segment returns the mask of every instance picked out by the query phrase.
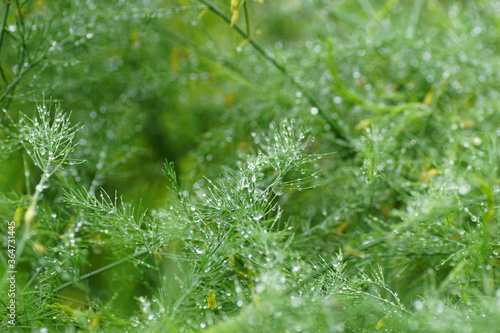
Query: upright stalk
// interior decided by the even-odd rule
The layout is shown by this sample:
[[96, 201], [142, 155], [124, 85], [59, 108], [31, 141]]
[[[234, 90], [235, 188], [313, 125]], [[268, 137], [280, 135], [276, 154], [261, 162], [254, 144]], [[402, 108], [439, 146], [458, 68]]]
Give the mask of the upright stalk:
[[[285, 76], [305, 96], [310, 104], [318, 110], [318, 114], [322, 117], [331, 128], [336, 137], [347, 144], [349, 146], [351, 145], [352, 139], [345, 131], [335, 119], [331, 118], [310, 92], [291, 75], [283, 64], [278, 63], [276, 59], [267, 52], [265, 50], [262, 46], [251, 38], [250, 34], [244, 31], [236, 23], [232, 27], [238, 34], [245, 38], [252, 47]], [[198, 0], [213, 12], [229, 24], [231, 23], [231, 18], [223, 12], [218, 7], [207, 0]]]
[[[10, 1], [6, 1], [5, 4], [5, 8], [3, 20], [2, 25], [0, 29], [0, 59], [2, 59], [1, 54], [4, 38], [4, 34], [6, 30], [7, 20], [11, 4]], [[5, 74], [3, 68], [1, 60], [0, 63], [0, 74], [3, 81], [6, 86], [7, 84], [7, 78]], [[0, 123], [4, 123], [3, 122], [6, 116], [4, 112], [0, 120]]]
[[11, 1], [6, 1], [5, 4], [6, 8], [5, 6], [4, 16], [0, 32], [0, 55], [1, 53], [4, 37], [4, 33], [6, 29], [6, 25], [9, 12], [11, 3], [9, 2]]

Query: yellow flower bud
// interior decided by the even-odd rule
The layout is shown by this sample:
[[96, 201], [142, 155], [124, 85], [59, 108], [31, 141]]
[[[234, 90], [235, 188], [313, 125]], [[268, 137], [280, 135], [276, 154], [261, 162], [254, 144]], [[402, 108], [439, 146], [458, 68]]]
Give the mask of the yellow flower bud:
[[14, 214], [13, 220], [15, 223], [16, 227], [20, 227], [19, 226], [21, 222], [23, 208], [21, 207], [17, 207]]
[[30, 225], [36, 214], [36, 205], [32, 205], [34, 204], [30, 205], [26, 212], [24, 217], [25, 221], [25, 223], [28, 227]]
[[231, 20], [230, 26], [232, 27], [237, 21], [239, 17], [239, 10], [235, 10], [232, 15]]
[[48, 252], [45, 246], [38, 241], [35, 241], [33, 244], [33, 249], [39, 253], [43, 254], [47, 254]]
[[99, 326], [100, 318], [96, 316], [92, 318], [90, 324], [90, 329], [93, 330], [97, 330], [97, 329]]
[[238, 9], [239, 1], [240, 0], [231, 0], [230, 3], [231, 12], [233, 12], [237, 10]]
[[211, 309], [215, 309], [217, 305], [216, 298], [216, 296], [214, 292], [211, 292], [207, 299], [208, 307]]

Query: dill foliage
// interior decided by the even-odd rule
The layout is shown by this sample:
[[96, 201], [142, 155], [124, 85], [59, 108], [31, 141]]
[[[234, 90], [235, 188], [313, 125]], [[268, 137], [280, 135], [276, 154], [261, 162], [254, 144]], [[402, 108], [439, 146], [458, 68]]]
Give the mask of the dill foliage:
[[108, 1], [8, 1], [2, 5], [0, 19], [0, 332], [494, 332], [500, 317], [500, 257], [498, 139], [500, 132], [499, 1], [378, 0], [338, 1], [311, 0], [278, 2], [258, 0]]

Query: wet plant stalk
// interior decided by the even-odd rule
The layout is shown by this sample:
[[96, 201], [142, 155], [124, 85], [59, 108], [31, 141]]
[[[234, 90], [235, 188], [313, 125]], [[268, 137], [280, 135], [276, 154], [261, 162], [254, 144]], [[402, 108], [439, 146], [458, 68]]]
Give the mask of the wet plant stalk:
[[5, 7], [4, 16], [0, 32], [0, 53], [1, 53], [4, 37], [5, 29], [6, 31], [6, 26], [8, 15], [10, 8], [10, 2], [8, 1], [5, 2]]
[[[251, 36], [240, 28], [237, 24], [231, 26], [235, 31], [247, 40], [250, 45], [270, 63], [286, 77], [289, 79], [292, 84], [304, 94], [310, 104], [318, 110], [318, 114], [322, 117], [331, 128], [336, 137], [345, 143], [349, 146], [351, 145], [352, 139], [345, 131], [338, 122], [331, 118], [320, 105], [316, 98], [313, 97], [312, 94], [295, 79], [289, 73], [285, 66], [277, 62], [277, 60], [267, 52], [260, 44], [253, 40]], [[208, 7], [213, 12], [229, 24], [232, 20], [215, 5], [207, 0], [198, 0]]]

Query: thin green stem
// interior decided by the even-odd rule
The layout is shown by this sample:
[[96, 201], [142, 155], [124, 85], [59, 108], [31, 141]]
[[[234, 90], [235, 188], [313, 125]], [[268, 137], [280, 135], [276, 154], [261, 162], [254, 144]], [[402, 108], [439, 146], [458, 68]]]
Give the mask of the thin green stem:
[[247, 35], [250, 35], [251, 30], [250, 29], [249, 17], [248, 12], [247, 1], [245, 1], [244, 4], [244, 12], [245, 16], [246, 30]]
[[366, 15], [368, 18], [377, 16], [376, 15], [376, 13], [374, 9], [369, 0], [358, 0], [358, 2], [364, 11]]
[[199, 277], [195, 275], [191, 281], [191, 283], [186, 287], [182, 289], [182, 293], [181, 294], [176, 300], [176, 301], [172, 307], [169, 318], [173, 320], [177, 314], [177, 312], [179, 308], [184, 300], [194, 288], [195, 288], [199, 281]]
[[17, 246], [16, 251], [16, 261], [19, 261], [24, 251], [26, 245], [31, 235], [31, 224], [37, 212], [36, 206], [45, 187], [45, 186], [48, 181], [48, 177], [46, 176], [46, 172], [44, 172], [38, 184], [37, 184], [29, 206], [25, 214], [24, 223], [24, 229], [20, 240]]
[[24, 76], [44, 59], [47, 53], [43, 53], [43, 54], [32, 62], [24, 69], [20, 66], [19, 65], [20, 69], [19, 73], [15, 78], [5, 89], [0, 96], [0, 102], [4, 100], [4, 99], [8, 99], [7, 100], [5, 108], [8, 108], [8, 105], [11, 99], [11, 96], [8, 96], [13, 94], [17, 86], [21, 81]]
[[55, 289], [54, 291], [57, 292], [67, 287], [75, 284], [76, 283], [89, 278], [95, 275], [99, 274], [103, 272], [119, 265], [133, 258], [137, 257], [146, 253], [150, 251], [148, 249], [144, 249], [131, 255], [127, 257], [112, 263], [101, 268], [95, 270], [87, 274], [81, 276], [77, 279], [76, 280], [65, 283]]
[[[4, 13], [4, 16], [1, 28], [0, 29], [0, 54], [1, 55], [1, 54], [4, 38], [4, 34], [6, 30], [6, 29], [7, 20], [9, 12], [11, 3], [8, 1], [4, 4], [6, 5]], [[6, 85], [7, 83], [7, 78], [3, 69], [3, 67], [1, 61], [0, 62], [0, 74], [2, 78]], [[0, 123], [4, 123], [3, 122], [5, 118], [5, 112], [2, 116]], [[0, 60], [2, 57], [0, 56], [0, 57]]]
[[[385, 235], [370, 242], [365, 243], [356, 248], [357, 251], [365, 251], [377, 245], [394, 240], [397, 236], [411, 229], [414, 225], [414, 223], [409, 223], [396, 230], [392, 231]], [[318, 278], [326, 273], [333, 268], [327, 266], [302, 281], [301, 285], [306, 285], [310, 282]], [[353, 258], [353, 254], [345, 253], [342, 258], [342, 262], [345, 262], [351, 258]], [[287, 295], [293, 292], [296, 288], [292, 288], [287, 291]]]
[[[240, 35], [245, 38], [252, 47], [285, 76], [297, 89], [301, 91], [311, 105], [317, 109], [318, 113], [327, 123], [337, 138], [346, 143], [350, 146], [352, 139], [337, 121], [331, 117], [327, 113], [320, 104], [305, 87], [301, 84], [291, 75], [289, 73], [285, 66], [277, 62], [277, 60], [264, 49], [260, 44], [253, 40], [249, 34], [242, 30], [236, 23], [232, 28]], [[204, 4], [213, 12], [229, 24], [231, 21], [230, 17], [223, 12], [218, 7], [207, 0], [198, 0]]]
[[409, 24], [407, 28], [407, 34], [409, 38], [413, 38], [422, 10], [425, 0], [417, 0], [419, 1], [415, 1], [412, 9], [410, 17]]
[[4, 16], [1, 29], [0, 32], [0, 54], [1, 54], [3, 43], [4, 37], [4, 33], [6, 29], [6, 25], [9, 12], [10, 8], [10, 2], [8, 1], [6, 1], [5, 5], [6, 5], [4, 13]]

